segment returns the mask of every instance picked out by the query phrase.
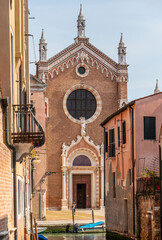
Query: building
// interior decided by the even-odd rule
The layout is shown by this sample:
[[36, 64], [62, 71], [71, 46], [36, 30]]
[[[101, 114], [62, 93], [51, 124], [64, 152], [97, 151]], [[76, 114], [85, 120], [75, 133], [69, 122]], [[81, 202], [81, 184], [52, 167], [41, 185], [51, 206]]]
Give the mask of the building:
[[28, 0], [15, 1], [9, 0], [2, 0], [0, 4], [0, 27], [1, 31], [0, 40], [0, 121], [0, 163], [1, 167], [0, 172], [0, 238], [7, 239], [23, 239], [30, 229], [31, 203], [31, 160], [28, 156], [33, 148], [43, 145], [44, 141], [44, 132], [34, 115], [34, 108], [32, 104], [30, 104], [29, 79], [29, 67], [28, 28]]
[[[126, 47], [123, 41], [123, 36], [121, 35], [118, 51], [118, 64], [91, 44], [85, 34], [85, 20], [81, 6], [77, 22], [78, 34], [74, 42], [68, 47], [51, 58], [47, 59], [47, 44], [43, 29], [39, 45], [39, 51], [40, 55], [36, 70], [35, 84], [32, 76], [31, 83], [37, 85], [37, 89], [32, 84], [31, 88], [32, 94], [32, 100], [37, 104], [44, 104], [45, 108], [46, 144], [46, 163], [38, 163], [35, 165], [36, 169], [35, 178], [35, 191], [39, 194], [41, 185], [44, 195], [46, 191], [46, 203], [47, 209], [71, 209], [73, 203], [75, 203], [77, 208], [100, 208], [104, 207], [104, 169], [103, 146], [103, 137], [99, 126], [101, 121], [106, 118], [107, 114], [111, 114], [127, 102], [127, 87], [128, 75], [126, 59]], [[38, 96], [39, 88], [42, 83], [47, 84], [44, 94], [44, 100]], [[42, 180], [42, 176], [45, 176], [45, 185], [39, 184]], [[37, 113], [42, 110], [36, 109]]]
[[[105, 140], [105, 164], [106, 212], [106, 229], [134, 235], [139, 231], [138, 224], [143, 221], [138, 219], [138, 204], [144, 203], [141, 208], [145, 209], [145, 217], [147, 212], [151, 213], [156, 212], [156, 205], [151, 203], [154, 198], [153, 189], [149, 189], [145, 184], [149, 178], [159, 176], [159, 135], [162, 119], [162, 114], [161, 110], [162, 106], [162, 91], [133, 101], [129, 103], [105, 119], [100, 125], [104, 128]], [[140, 239], [147, 239], [146, 234], [151, 235], [145, 228], [147, 224], [145, 221], [145, 226], [141, 225], [141, 234], [142, 230], [146, 236]], [[146, 195], [149, 193], [152, 199], [147, 200], [139, 197], [144, 194]], [[159, 226], [156, 226], [154, 230], [152, 230], [152, 234], [159, 233]], [[156, 219], [154, 214], [153, 222], [149, 225], [155, 225]], [[157, 238], [148, 238], [152, 240]]]

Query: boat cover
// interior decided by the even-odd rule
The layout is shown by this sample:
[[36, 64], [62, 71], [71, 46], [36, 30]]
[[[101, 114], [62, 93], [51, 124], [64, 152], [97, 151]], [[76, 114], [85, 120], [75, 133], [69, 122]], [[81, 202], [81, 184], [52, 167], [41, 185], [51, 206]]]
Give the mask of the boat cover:
[[49, 240], [47, 238], [40, 234], [38, 234], [38, 236], [39, 240]]
[[95, 223], [83, 225], [78, 227], [78, 229], [89, 228], [93, 228], [100, 225], [104, 224], [104, 222], [102, 221], [100, 221]]

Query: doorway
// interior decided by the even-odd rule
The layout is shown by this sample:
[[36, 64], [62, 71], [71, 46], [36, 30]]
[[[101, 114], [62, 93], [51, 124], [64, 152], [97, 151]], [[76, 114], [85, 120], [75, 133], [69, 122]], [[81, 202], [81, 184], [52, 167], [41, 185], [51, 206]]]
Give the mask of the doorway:
[[79, 175], [75, 174], [77, 175], [73, 175], [73, 202], [77, 203], [76, 204], [76, 208], [91, 208], [91, 175]]
[[86, 208], [86, 184], [77, 184], [77, 208]]
[[127, 233], [128, 233], [128, 203], [127, 199], [124, 199], [124, 232]]

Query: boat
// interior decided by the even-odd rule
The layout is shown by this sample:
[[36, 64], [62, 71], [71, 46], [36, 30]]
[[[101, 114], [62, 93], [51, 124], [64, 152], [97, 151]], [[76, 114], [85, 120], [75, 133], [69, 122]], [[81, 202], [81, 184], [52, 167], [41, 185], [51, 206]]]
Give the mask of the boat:
[[92, 223], [88, 224], [79, 226], [77, 229], [78, 232], [80, 232], [91, 231], [89, 232], [94, 231], [103, 230], [104, 231], [105, 230], [105, 226], [103, 221], [98, 221], [100, 222]]
[[38, 234], [38, 239], [41, 240], [49, 240], [47, 238], [40, 234]]

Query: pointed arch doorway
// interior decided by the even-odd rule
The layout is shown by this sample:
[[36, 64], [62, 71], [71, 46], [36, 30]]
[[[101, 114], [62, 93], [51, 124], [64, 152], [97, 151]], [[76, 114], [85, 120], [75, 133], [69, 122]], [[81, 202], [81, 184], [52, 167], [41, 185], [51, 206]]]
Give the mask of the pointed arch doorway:
[[[73, 174], [73, 203], [75, 203], [77, 208], [91, 208], [91, 175], [89, 174]], [[74, 158], [72, 165], [75, 167], [88, 167], [92, 166], [91, 161], [88, 156], [81, 154]]]

